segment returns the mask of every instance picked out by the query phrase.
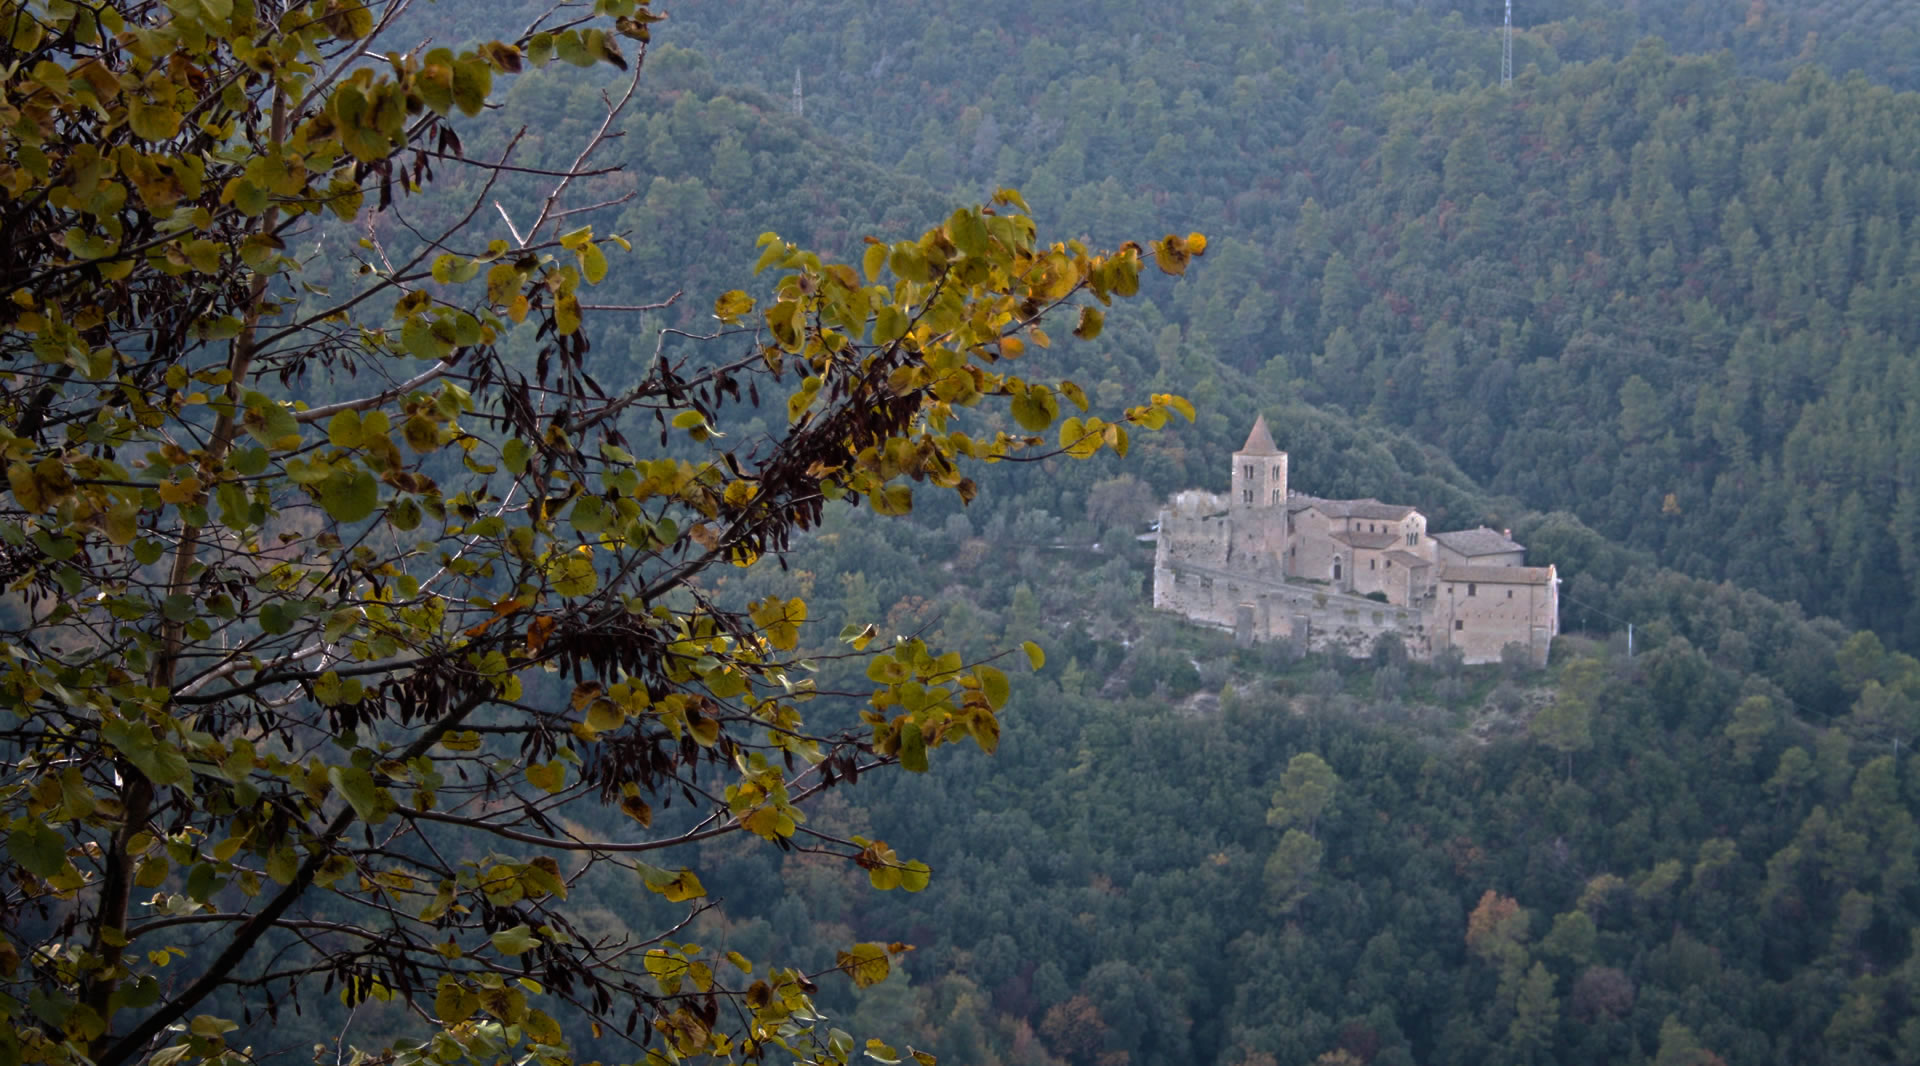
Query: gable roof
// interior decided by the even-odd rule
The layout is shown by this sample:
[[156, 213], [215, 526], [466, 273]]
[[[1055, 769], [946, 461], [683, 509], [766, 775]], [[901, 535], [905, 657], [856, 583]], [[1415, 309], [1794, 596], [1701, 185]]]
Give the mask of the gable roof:
[[1475, 529], [1432, 534], [1435, 540], [1454, 553], [1471, 558], [1481, 556], [1523, 551], [1524, 547], [1501, 532], [1483, 526]]
[[1342, 531], [1332, 533], [1330, 539], [1358, 549], [1370, 549], [1377, 550], [1387, 548], [1400, 543], [1401, 538], [1398, 534], [1389, 532], [1348, 532]]
[[1258, 415], [1244, 446], [1235, 453], [1241, 455], [1276, 456], [1282, 454], [1273, 440], [1263, 415]]
[[1553, 567], [1451, 566], [1442, 566], [1438, 576], [1440, 581], [1470, 582], [1486, 584], [1549, 585], [1554, 578]]
[[1353, 500], [1330, 500], [1308, 497], [1310, 505], [1331, 518], [1355, 518], [1394, 521], [1402, 520], [1416, 510], [1411, 506], [1386, 504], [1372, 498]]
[[1385, 558], [1391, 561], [1398, 562], [1409, 569], [1432, 566], [1431, 561], [1415, 554], [1402, 550], [1385, 552]]

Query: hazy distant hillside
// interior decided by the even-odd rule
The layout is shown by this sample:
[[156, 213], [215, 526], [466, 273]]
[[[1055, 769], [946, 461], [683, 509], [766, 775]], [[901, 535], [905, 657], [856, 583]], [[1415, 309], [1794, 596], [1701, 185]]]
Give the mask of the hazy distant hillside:
[[[677, 7], [677, 33], [711, 52], [719, 74], [752, 80], [782, 99], [801, 71], [809, 121], [961, 198], [1003, 183], [1019, 185], [1044, 217], [1098, 239], [1142, 231], [1202, 229], [1215, 239], [1208, 267], [1156, 305], [1176, 333], [1182, 388], [1202, 390], [1218, 365], [1246, 372], [1269, 402], [1299, 395], [1415, 431], [1485, 483], [1537, 507], [1561, 509], [1688, 572], [1739, 581], [1920, 646], [1920, 498], [1905, 490], [1920, 459], [1920, 428], [1905, 415], [1917, 341], [1920, 98], [1806, 69], [1774, 82], [1801, 55], [1853, 63], [1898, 84], [1913, 53], [1896, 45], [1920, 17], [1893, 5], [1794, 9], [1716, 2], [1630, 6], [1572, 2], [1522, 11], [1514, 90], [1496, 90], [1498, 5], [1417, 5], [1392, 11], [1331, 4], [1196, 3], [1150, 13], [1129, 5], [984, 5], [965, 23], [927, 5], [808, 4], [752, 14], [698, 0]], [[1150, 370], [1147, 335], [1115, 340]], [[1730, 48], [1721, 59], [1678, 55], [1691, 47]], [[1646, 32], [1669, 32], [1678, 43], [1634, 45]]]

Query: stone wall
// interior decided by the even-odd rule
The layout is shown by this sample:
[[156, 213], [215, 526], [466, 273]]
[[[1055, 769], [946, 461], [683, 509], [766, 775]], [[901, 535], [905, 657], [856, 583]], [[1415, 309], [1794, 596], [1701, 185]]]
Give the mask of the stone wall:
[[1376, 640], [1385, 632], [1398, 635], [1416, 659], [1430, 658], [1428, 627], [1420, 611], [1349, 595], [1312, 583], [1270, 582], [1229, 570], [1168, 561], [1157, 565], [1154, 574], [1154, 607], [1180, 613], [1190, 620], [1235, 632], [1244, 643], [1293, 640], [1311, 651], [1361, 657], [1370, 654]]
[[1311, 580], [1333, 582], [1334, 561], [1339, 558], [1342, 562], [1341, 584], [1347, 579], [1346, 566], [1338, 550], [1341, 546], [1330, 539], [1334, 530], [1332, 521], [1319, 511], [1309, 508], [1294, 513], [1291, 518], [1295, 532], [1293, 539], [1293, 553], [1286, 573], [1291, 576]]
[[1170, 511], [1162, 511], [1156, 541], [1156, 567], [1166, 563], [1189, 563], [1217, 567], [1226, 567], [1231, 536], [1231, 524], [1224, 516], [1195, 518], [1181, 517]]
[[[1546, 666], [1547, 649], [1557, 630], [1557, 586], [1550, 576], [1544, 583], [1491, 584], [1443, 580], [1437, 583], [1431, 611], [1437, 645], [1458, 647], [1468, 664], [1501, 662], [1503, 650], [1511, 642], [1523, 646], [1536, 666]], [[1513, 568], [1530, 572], [1536, 568]]]
[[[1377, 592], [1387, 596], [1390, 601], [1395, 600], [1395, 570], [1389, 567], [1385, 550], [1360, 547], [1353, 547], [1351, 551], [1352, 578], [1348, 585], [1354, 594], [1364, 596]], [[1407, 601], [1400, 599], [1402, 605]]]

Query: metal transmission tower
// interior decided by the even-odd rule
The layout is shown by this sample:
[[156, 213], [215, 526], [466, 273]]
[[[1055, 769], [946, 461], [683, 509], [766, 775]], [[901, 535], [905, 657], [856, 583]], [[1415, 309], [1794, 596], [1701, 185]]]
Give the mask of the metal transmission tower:
[[1505, 21], [1503, 33], [1503, 44], [1501, 70], [1501, 85], [1504, 89], [1510, 86], [1513, 76], [1513, 45], [1512, 0], [1505, 0]]
[[796, 66], [792, 92], [792, 111], [797, 116], [804, 116], [803, 84], [801, 70]]

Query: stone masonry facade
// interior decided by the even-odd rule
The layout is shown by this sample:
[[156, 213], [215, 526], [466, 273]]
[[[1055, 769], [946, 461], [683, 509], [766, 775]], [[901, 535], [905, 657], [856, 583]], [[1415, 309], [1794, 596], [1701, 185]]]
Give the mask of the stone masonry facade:
[[1447, 647], [1457, 648], [1469, 664], [1499, 662], [1508, 645], [1518, 645], [1536, 666], [1544, 666], [1558, 625], [1558, 576], [1554, 568], [1525, 566], [1525, 549], [1502, 531], [1485, 528], [1429, 534], [1425, 516], [1411, 506], [1386, 504], [1374, 499], [1327, 500], [1288, 490], [1288, 455], [1278, 449], [1262, 415], [1234, 456], [1228, 495], [1191, 490], [1174, 495], [1159, 513], [1152, 604], [1198, 623], [1231, 629], [1243, 643], [1289, 639], [1305, 650], [1356, 656], [1369, 655], [1382, 634], [1397, 634], [1413, 658], [1427, 662]]

